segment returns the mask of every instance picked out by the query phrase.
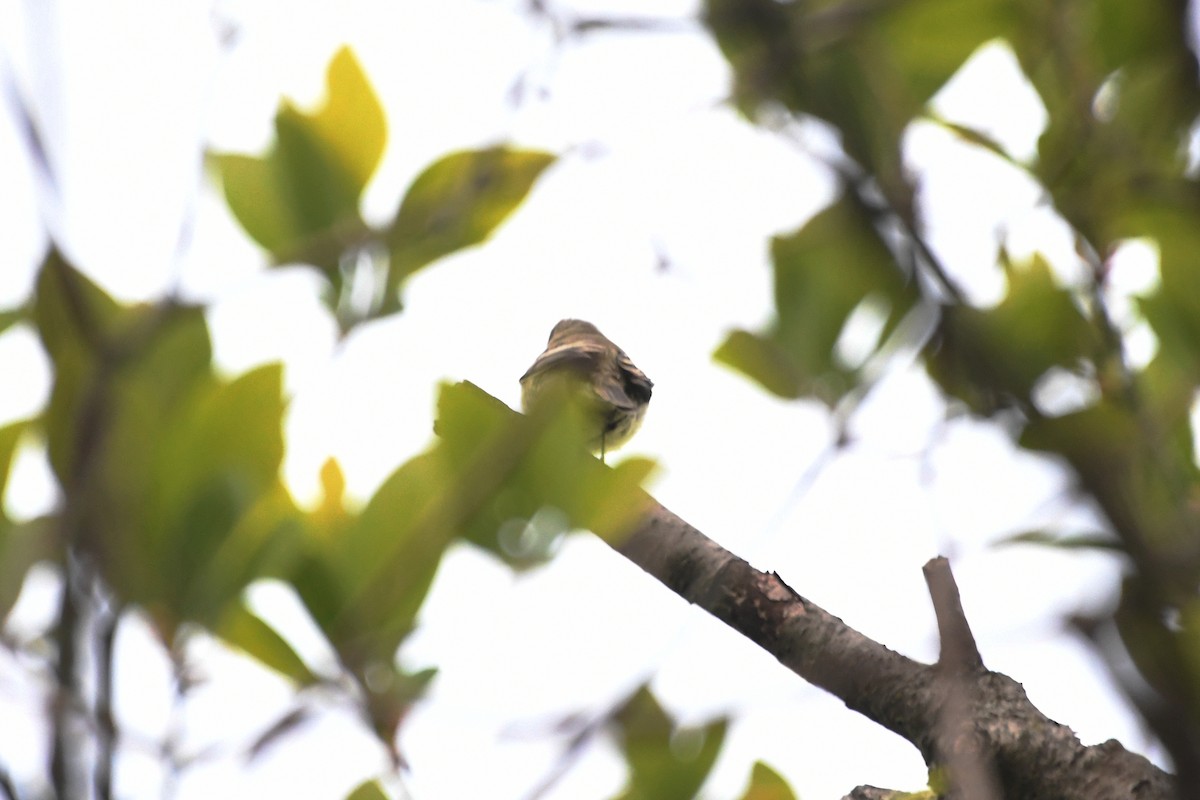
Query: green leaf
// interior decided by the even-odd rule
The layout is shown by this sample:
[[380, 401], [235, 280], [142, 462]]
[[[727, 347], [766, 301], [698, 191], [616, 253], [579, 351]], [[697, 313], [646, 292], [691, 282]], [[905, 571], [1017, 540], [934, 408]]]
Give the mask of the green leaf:
[[727, 720], [722, 718], [701, 727], [685, 728], [676, 726], [647, 688], [642, 686], [614, 716], [619, 742], [629, 765], [630, 773], [629, 781], [623, 792], [618, 796], [619, 800], [692, 800], [706, 779], [722, 746], [727, 728]]
[[1195, 347], [1200, 338], [1200, 271], [1195, 268], [1195, 253], [1200, 251], [1200, 232], [1194, 222], [1200, 215], [1200, 199], [1189, 186], [1186, 192], [1170, 199], [1164, 198], [1143, 201], [1121, 218], [1121, 236], [1140, 236], [1150, 238], [1158, 253], [1160, 284], [1153, 293], [1139, 300], [1138, 307], [1154, 330], [1159, 347], [1157, 368], [1165, 374], [1172, 374], [1189, 385], [1184, 391], [1190, 404], [1190, 388], [1200, 376], [1200, 348]]
[[55, 517], [41, 517], [17, 524], [5, 519], [0, 519], [0, 621], [4, 620], [18, 598], [30, 568], [36, 564], [45, 561], [60, 563], [63, 555], [58, 534], [61, 527], [60, 520]]
[[772, 338], [741, 330], [733, 330], [714, 353], [714, 359], [742, 373], [747, 377], [757, 382], [769, 392], [786, 399], [797, 399], [804, 395], [806, 383], [803, 373], [789, 354]]
[[782, 776], [763, 762], [757, 761], [753, 766], [750, 783], [740, 800], [796, 800], [796, 794]]
[[1125, 548], [1113, 535], [1100, 532], [1094, 532], [1064, 535], [1042, 530], [1031, 530], [1010, 535], [996, 541], [992, 546], [1001, 547], [1023, 544], [1031, 544], [1068, 550], [1073, 549], [1091, 549], [1124, 552]]
[[453, 467], [473, 483], [473, 513], [463, 521], [466, 538], [521, 566], [530, 566], [503, 545], [500, 531], [529, 523], [541, 508], [556, 508], [563, 520], [562, 529], [588, 529], [611, 543], [622, 540], [642, 516], [648, 499], [639, 486], [653, 468], [653, 463], [643, 459], [626, 461], [614, 468], [606, 467], [580, 444], [588, 437], [581, 434], [587, 425], [578, 408], [570, 404], [543, 403], [530, 415], [520, 415], [469, 382], [444, 387], [439, 398], [437, 431]]
[[442, 556], [457, 534], [456, 510], [448, 505], [455, 492], [453, 479], [436, 453], [425, 453], [406, 462], [383, 483], [339, 540], [325, 543], [333, 549], [326, 554], [336, 586], [341, 587], [341, 599], [334, 598], [336, 608], [324, 610], [336, 642], [356, 638], [355, 647], [363, 660], [388, 661], [414, 626], [414, 620], [432, 582]]
[[278, 476], [282, 455], [282, 377], [278, 365], [260, 368], [229, 382], [218, 380], [211, 371], [211, 345], [202, 309], [166, 303], [122, 308], [53, 252], [39, 277], [33, 315], [56, 370], [49, 410], [43, 416], [49, 458], [78, 521], [77, 545], [91, 551], [120, 600], [145, 607], [168, 642], [181, 621], [191, 620], [213, 628], [231, 604], [238, 603], [243, 587], [289, 555], [277, 545], [298, 528], [297, 513]]
[[346, 800], [390, 800], [389, 796], [383, 789], [378, 780], [370, 780], [360, 784], [347, 796]]
[[263, 664], [302, 685], [306, 685], [315, 682], [316, 678], [304, 662], [285, 639], [257, 615], [241, 604], [231, 604], [226, 610], [215, 632], [226, 642], [240, 649]]
[[130, 545], [162, 553], [157, 576], [143, 575], [143, 580], [161, 581], [161, 591], [174, 615], [213, 626], [228, 607], [237, 602], [245, 585], [266, 573], [278, 555], [274, 550], [284, 536], [298, 536], [299, 523], [293, 502], [280, 483], [278, 475], [283, 453], [282, 428], [283, 401], [281, 367], [276, 364], [259, 368], [228, 382], [205, 386], [180, 405], [153, 451], [156, 479], [147, 494], [156, 520], [143, 531], [144, 541]]
[[1125, 3], [1120, 0], [1100, 0], [1091, 3], [1025, 4], [1020, 35], [1010, 39], [1015, 53], [1046, 106], [1050, 121], [1039, 142], [1036, 173], [1062, 215], [1087, 238], [1093, 250], [1104, 254], [1122, 236], [1145, 235], [1123, 229], [1123, 218], [1153, 204], [1194, 205], [1192, 184], [1185, 171], [1182, 143], [1200, 110], [1200, 88], [1195, 80], [1195, 59], [1186, 35], [1188, 20], [1186, 7], [1163, 3]]
[[[424, 695], [436, 674], [436, 670], [431, 668], [409, 673], [392, 663], [386, 664], [372, 664], [363, 683], [366, 690], [367, 709], [373, 729], [381, 742], [394, 750], [397, 730], [415, 702]], [[402, 758], [396, 753], [396, 760], [402, 763]]]
[[360, 64], [348, 46], [343, 46], [335, 54], [328, 68], [326, 80], [326, 104], [314, 114], [304, 117], [330, 155], [360, 190], [366, 186], [381, 161], [386, 143], [387, 131], [386, 121], [381, 104]]
[[497, 146], [485, 149], [455, 152], [440, 159], [423, 171], [409, 188], [399, 207], [388, 234], [388, 242], [392, 260], [388, 280], [389, 299], [407, 276], [434, 261], [458, 250], [481, 243], [511, 214], [528, 193], [539, 176], [556, 158], [548, 153]]
[[830, 3], [780, 3], [775, 0], [707, 0], [705, 18], [734, 72], [734, 98], [739, 108], [751, 118], [780, 104], [793, 111], [822, 118], [839, 129], [845, 151], [875, 177], [886, 198], [906, 217], [911, 211], [912, 200], [901, 157], [901, 140], [909, 125], [935, 93], [979, 46], [1011, 31], [1012, 5], [1004, 0], [914, 0], [902, 3], [864, 4]]
[[1019, 441], [1023, 447], [1055, 453], [1066, 459], [1078, 476], [1084, 488], [1095, 498], [1125, 543], [1135, 542], [1144, 553], [1158, 553], [1161, 558], [1177, 563], [1179, 579], [1192, 586], [1194, 566], [1185, 570], [1178, 553], [1193, 546], [1194, 532], [1200, 528], [1200, 520], [1191, 498], [1195, 497], [1195, 486], [1200, 484], [1200, 472], [1189, 454], [1190, 448], [1172, 447], [1157, 438], [1162, 433], [1125, 407], [1105, 399], [1094, 406], [1062, 417], [1032, 419], [1026, 426]]
[[294, 564], [291, 581], [319, 627], [327, 634], [343, 662], [364, 686], [373, 725], [382, 740], [389, 742], [408, 708], [432, 675], [429, 671], [411, 674], [396, 670], [394, 653], [411, 631], [446, 549], [459, 538], [475, 541], [520, 567], [546, 556], [506, 547], [501, 531], [507, 521], [537, 519], [557, 532], [585, 526], [607, 537], [620, 537], [640, 518], [648, 498], [639, 486], [653, 467], [646, 459], [631, 459], [612, 469], [602, 464], [583, 447], [570, 408], [547, 408], [532, 417], [523, 416], [469, 383], [443, 387], [439, 400], [436, 442], [430, 450], [406, 462], [382, 484], [358, 515], [346, 510], [341, 502], [343, 480], [335, 463], [323, 470], [326, 500], [306, 518], [306, 550]]
[[43, 417], [49, 462], [60, 483], [66, 485], [73, 472], [80, 440], [78, 434], [82, 401], [99, 363], [98, 346], [112, 333], [119, 310], [117, 304], [96, 285], [72, 267], [56, 249], [51, 249], [43, 262], [36, 281], [33, 308], [33, 318], [42, 342], [53, 364], [54, 380], [49, 401]]
[[719, 348], [714, 358], [738, 370], [779, 396], [793, 398], [813, 393], [832, 405], [857, 384], [859, 370], [840, 364], [834, 350], [850, 315], [865, 302], [884, 305], [886, 319], [872, 347], [879, 348], [916, 301], [916, 289], [908, 282], [876, 230], [869, 212], [848, 195], [815, 216], [795, 233], [772, 240], [777, 317], [773, 326], [761, 335], [735, 330]]
[[1052, 367], [1075, 369], [1099, 350], [1099, 335], [1078, 308], [1071, 293], [1056, 284], [1048, 263], [1038, 255], [1027, 264], [1008, 268], [1009, 290], [1001, 303], [988, 311], [963, 305], [944, 306], [938, 330], [926, 348], [927, 366], [932, 377], [949, 393], [962, 399], [977, 412], [989, 413], [1012, 402], [1028, 406], [1035, 383]]
[[347, 46], [337, 51], [326, 72], [326, 102], [314, 112], [306, 113], [285, 102], [275, 117], [276, 141], [263, 157], [229, 154], [214, 157], [229, 206], [249, 235], [274, 256], [277, 262], [305, 261], [321, 268], [336, 288], [341, 284], [337, 265], [344, 250], [358, 245], [367, 232], [358, 210], [361, 195], [380, 161], [386, 141], [386, 123], [381, 106], [356, 58]]
[[[57, 553], [57, 541], [53, 533], [53, 523], [45, 519], [37, 519], [16, 525], [8, 518], [0, 502], [0, 622], [4, 619], [17, 599], [29, 568], [39, 561], [52, 558]], [[26, 420], [11, 423], [0, 428], [0, 500], [4, 498], [11, 467], [23, 436], [30, 426], [30, 422]]]
[[[1010, 31], [1011, 5], [1007, 0], [975, 0], [969, 4], [956, 0], [916, 0], [911, 2], [880, 7], [878, 32], [867, 29], [854, 32], [856, 51], [868, 65], [890, 73], [898, 79], [882, 97], [889, 98], [900, 90], [900, 82], [913, 99], [914, 107], [923, 106], [959, 69], [980, 46]], [[883, 47], [882, 54], [864, 47]]]
[[28, 312], [23, 306], [19, 308], [11, 309], [0, 311], [0, 333], [2, 333], [11, 326], [26, 319]]
[[[0, 501], [4, 497], [10, 472], [17, 448], [22, 436], [29, 426], [29, 420], [22, 420], [0, 427]], [[4, 506], [0, 502], [0, 520], [4, 519]]]

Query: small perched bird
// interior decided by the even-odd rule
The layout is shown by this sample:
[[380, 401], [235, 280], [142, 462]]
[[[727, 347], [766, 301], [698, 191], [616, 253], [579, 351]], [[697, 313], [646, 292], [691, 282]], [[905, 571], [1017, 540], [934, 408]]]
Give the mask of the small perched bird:
[[595, 422], [595, 436], [590, 438], [589, 445], [601, 455], [624, 444], [639, 427], [651, 397], [653, 384], [625, 353], [589, 322], [565, 318], [553, 327], [545, 350], [521, 378], [523, 409], [528, 413], [548, 384], [556, 380], [563, 380], [581, 401], [585, 411]]

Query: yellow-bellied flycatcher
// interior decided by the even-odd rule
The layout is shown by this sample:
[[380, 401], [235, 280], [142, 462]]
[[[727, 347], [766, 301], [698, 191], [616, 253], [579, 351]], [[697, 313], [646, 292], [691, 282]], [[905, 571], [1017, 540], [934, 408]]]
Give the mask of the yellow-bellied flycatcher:
[[595, 435], [589, 438], [589, 445], [600, 452], [602, 461], [607, 450], [615, 449], [627, 441], [639, 427], [651, 397], [653, 384], [625, 353], [590, 323], [582, 320], [566, 319], [556, 324], [552, 330], [545, 350], [521, 378], [523, 409], [528, 413], [539, 395], [549, 382], [560, 380], [568, 384], [568, 390], [581, 401], [589, 420], [594, 420]]

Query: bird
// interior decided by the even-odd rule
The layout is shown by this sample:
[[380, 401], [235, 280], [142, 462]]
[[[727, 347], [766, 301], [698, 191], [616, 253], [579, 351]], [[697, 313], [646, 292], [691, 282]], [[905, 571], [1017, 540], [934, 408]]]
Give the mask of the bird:
[[563, 319], [552, 328], [546, 348], [520, 379], [522, 390], [522, 409], [528, 414], [552, 382], [563, 381], [571, 395], [581, 401], [589, 427], [588, 445], [594, 451], [598, 450], [602, 461], [607, 451], [615, 449], [628, 441], [640, 426], [652, 394], [653, 383], [624, 352], [589, 322], [575, 319]]

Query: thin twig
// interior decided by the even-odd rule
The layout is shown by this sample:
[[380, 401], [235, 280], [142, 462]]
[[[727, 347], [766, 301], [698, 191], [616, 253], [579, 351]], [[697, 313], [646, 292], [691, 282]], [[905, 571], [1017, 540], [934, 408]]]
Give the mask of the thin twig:
[[74, 767], [79, 761], [75, 738], [75, 717], [78, 706], [77, 700], [79, 692], [77, 671], [80, 610], [77, 604], [76, 581], [76, 569], [69, 548], [63, 563], [63, 581], [58, 622], [56, 628], [57, 659], [55, 668], [56, 686], [52, 696], [52, 735], [50, 770], [52, 786], [56, 797], [63, 800], [74, 797]]
[[941, 649], [938, 666], [951, 674], [968, 674], [983, 668], [983, 662], [962, 606], [960, 595], [947, 559], [939, 556], [928, 561], [922, 569], [928, 587], [939, 630]]
[[0, 792], [6, 800], [20, 800], [20, 796], [7, 769], [0, 767]]
[[928, 561], [923, 569], [937, 620], [941, 642], [941, 650], [937, 667], [937, 680], [941, 685], [944, 699], [937, 722], [938, 757], [945, 763], [954, 797], [970, 800], [1001, 800], [1002, 796], [989, 755], [985, 751], [983, 738], [973, 723], [977, 701], [973, 677], [984, 672], [983, 662], [961, 604], [959, 592], [947, 559], [942, 556]]
[[[94, 707], [97, 733], [94, 773], [94, 786], [98, 800], [112, 800], [112, 777], [116, 753], [117, 731], [112, 706], [114, 645], [119, 613], [103, 601], [96, 601], [95, 647], [96, 693]], [[98, 575], [94, 577], [98, 584], [100, 580]]]

